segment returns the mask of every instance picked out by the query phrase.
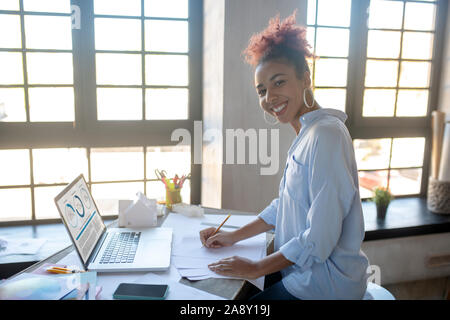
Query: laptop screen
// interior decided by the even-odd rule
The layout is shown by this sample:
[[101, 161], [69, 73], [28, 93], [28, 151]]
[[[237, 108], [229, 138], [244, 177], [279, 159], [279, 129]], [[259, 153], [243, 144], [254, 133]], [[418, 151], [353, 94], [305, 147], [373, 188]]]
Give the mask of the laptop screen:
[[99, 238], [100, 238], [105, 227], [85, 181], [83, 176], [81, 175], [62, 192], [56, 198], [56, 203], [60, 213], [76, 247], [84, 263], [86, 263]]

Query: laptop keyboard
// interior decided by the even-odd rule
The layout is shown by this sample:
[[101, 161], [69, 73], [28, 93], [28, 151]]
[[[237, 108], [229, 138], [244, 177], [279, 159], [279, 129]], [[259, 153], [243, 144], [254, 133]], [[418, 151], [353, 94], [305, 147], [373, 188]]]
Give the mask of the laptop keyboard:
[[125, 263], [132, 263], [134, 260], [136, 252], [140, 238], [141, 232], [119, 232], [113, 234], [106, 248], [100, 261], [100, 264]]

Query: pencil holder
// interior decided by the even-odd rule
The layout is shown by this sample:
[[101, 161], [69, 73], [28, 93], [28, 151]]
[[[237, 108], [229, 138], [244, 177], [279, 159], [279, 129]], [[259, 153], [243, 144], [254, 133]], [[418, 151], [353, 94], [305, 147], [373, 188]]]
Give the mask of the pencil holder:
[[180, 195], [181, 189], [181, 188], [172, 189], [166, 188], [166, 205], [171, 211], [173, 203], [174, 204], [180, 203], [182, 202], [181, 193]]
[[435, 213], [444, 214], [450, 214], [450, 182], [446, 181], [442, 181], [432, 178], [434, 177], [429, 177], [428, 191], [427, 198], [427, 206], [428, 210]]

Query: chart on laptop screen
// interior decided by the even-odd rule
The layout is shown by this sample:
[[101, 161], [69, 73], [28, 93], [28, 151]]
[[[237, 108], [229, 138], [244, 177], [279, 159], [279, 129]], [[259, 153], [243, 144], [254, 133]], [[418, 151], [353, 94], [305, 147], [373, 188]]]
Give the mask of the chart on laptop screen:
[[86, 262], [97, 241], [100, 236], [104, 226], [84, 179], [79, 179], [76, 184], [61, 197], [57, 202], [67, 226], [84, 262]]

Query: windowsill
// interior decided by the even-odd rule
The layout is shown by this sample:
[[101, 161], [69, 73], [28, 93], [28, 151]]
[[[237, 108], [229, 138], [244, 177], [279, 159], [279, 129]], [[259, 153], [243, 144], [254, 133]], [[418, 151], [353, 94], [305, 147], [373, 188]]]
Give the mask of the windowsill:
[[450, 232], [450, 214], [445, 215], [432, 213], [427, 209], [426, 198], [403, 198], [393, 200], [389, 206], [384, 220], [377, 220], [376, 213], [376, 208], [373, 202], [364, 201], [362, 204], [365, 224], [365, 236], [364, 241], [378, 240], [392, 238], [431, 234], [435, 233]]

